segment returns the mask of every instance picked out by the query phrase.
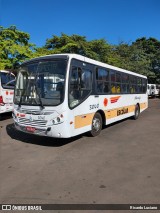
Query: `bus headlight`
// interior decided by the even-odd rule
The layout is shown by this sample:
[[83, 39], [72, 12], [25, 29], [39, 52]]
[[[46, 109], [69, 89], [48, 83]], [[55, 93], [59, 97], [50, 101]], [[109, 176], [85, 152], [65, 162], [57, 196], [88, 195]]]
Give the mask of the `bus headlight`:
[[63, 121], [63, 119], [59, 117], [54, 118], [51, 122], [52, 122], [52, 125], [56, 125], [62, 123]]
[[61, 121], [59, 117], [57, 117], [57, 122], [59, 123]]

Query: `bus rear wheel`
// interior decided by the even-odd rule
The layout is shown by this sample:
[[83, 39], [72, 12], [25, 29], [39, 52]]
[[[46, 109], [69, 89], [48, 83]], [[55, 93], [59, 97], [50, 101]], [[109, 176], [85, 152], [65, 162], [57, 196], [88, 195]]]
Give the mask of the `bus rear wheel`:
[[94, 137], [100, 134], [100, 133], [102, 129], [102, 118], [100, 114], [101, 113], [95, 113], [94, 117], [93, 117], [91, 129], [90, 134], [90, 136]]
[[135, 112], [133, 118], [134, 116], [134, 120], [137, 120], [139, 117], [140, 113], [140, 109], [138, 103], [135, 107]]

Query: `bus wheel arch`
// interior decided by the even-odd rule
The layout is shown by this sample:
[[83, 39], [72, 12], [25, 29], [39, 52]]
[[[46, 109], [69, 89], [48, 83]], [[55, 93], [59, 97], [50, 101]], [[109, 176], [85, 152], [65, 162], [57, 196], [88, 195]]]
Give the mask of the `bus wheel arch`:
[[106, 125], [106, 118], [105, 114], [103, 110], [99, 110], [95, 113], [99, 113], [101, 115], [102, 119], [102, 127]]

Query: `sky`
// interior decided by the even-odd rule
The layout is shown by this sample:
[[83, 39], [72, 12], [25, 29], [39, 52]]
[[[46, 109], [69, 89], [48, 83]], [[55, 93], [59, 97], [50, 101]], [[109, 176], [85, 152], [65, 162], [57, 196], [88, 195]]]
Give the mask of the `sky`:
[[35, 44], [39, 47], [45, 45], [46, 39], [52, 38], [53, 35], [60, 36], [62, 32], [68, 35], [77, 34], [83, 36], [85, 36], [88, 41], [91, 40], [104, 38], [109, 44], [118, 44], [121, 42], [125, 42], [129, 43], [134, 42], [137, 38], [146, 37], [146, 38], [153, 37], [160, 40], [160, 0], [0, 0], [0, 25], [6, 28], [15, 24], [18, 30], [26, 32], [30, 34], [30, 42]]

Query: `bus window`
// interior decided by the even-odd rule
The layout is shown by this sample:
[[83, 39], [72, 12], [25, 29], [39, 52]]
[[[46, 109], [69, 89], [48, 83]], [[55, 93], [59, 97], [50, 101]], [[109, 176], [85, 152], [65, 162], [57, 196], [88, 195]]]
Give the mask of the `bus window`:
[[111, 87], [111, 93], [114, 93], [112, 94], [116, 93], [116, 89], [115, 76], [115, 71], [113, 70], [110, 71]]
[[142, 79], [142, 92], [145, 93], [146, 93], [147, 89], [147, 80], [146, 79]]
[[129, 75], [125, 73], [122, 73], [122, 93], [126, 94], [129, 93]]
[[120, 72], [116, 72], [116, 93], [119, 93], [117, 94], [121, 93], [121, 73]]
[[70, 77], [69, 100], [69, 105], [72, 109], [73, 108], [78, 105], [88, 96], [91, 91], [92, 87], [92, 74], [90, 70], [84, 69], [82, 70], [81, 68], [73, 67], [71, 73]]
[[15, 76], [12, 74], [8, 72], [2, 72], [1, 75], [1, 84], [4, 89], [14, 89], [15, 83]]
[[136, 93], [137, 89], [137, 78], [134, 76], [130, 75], [129, 77], [130, 83], [130, 93], [132, 94]]
[[96, 86], [97, 93], [102, 94], [103, 94], [109, 93], [109, 71], [108, 71], [105, 69], [101, 68], [97, 68], [96, 71], [96, 83], [97, 81]]
[[129, 84], [122, 84], [122, 93], [125, 94], [129, 93]]
[[139, 77], [137, 77], [137, 93], [142, 93], [142, 79]]
[[116, 93], [121, 93], [121, 84], [117, 84], [116, 87]]

